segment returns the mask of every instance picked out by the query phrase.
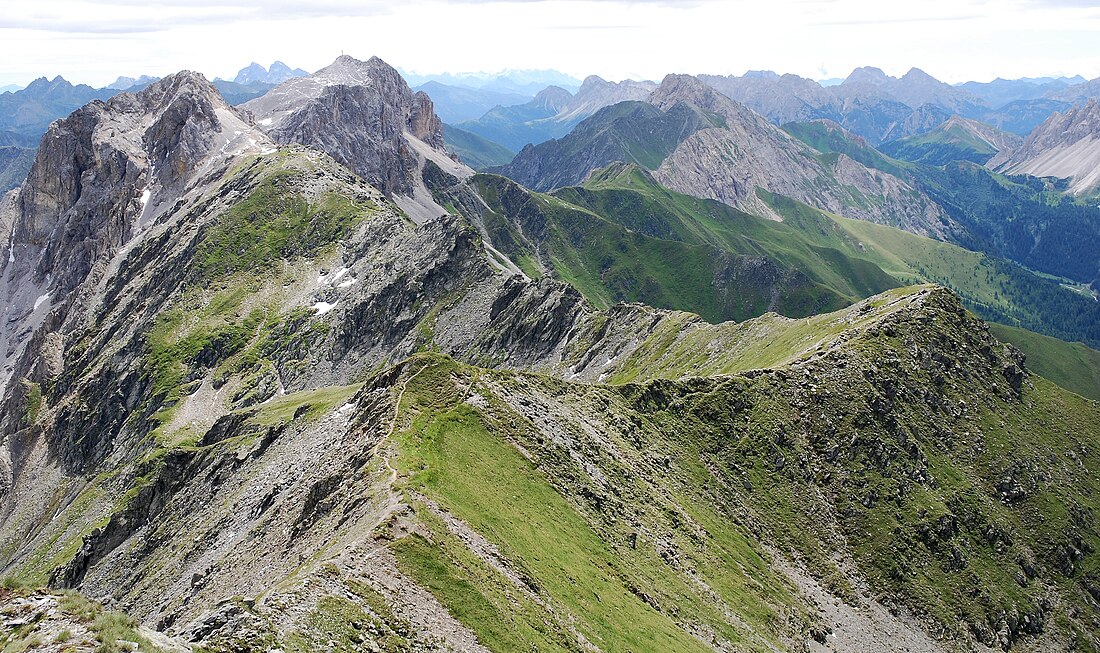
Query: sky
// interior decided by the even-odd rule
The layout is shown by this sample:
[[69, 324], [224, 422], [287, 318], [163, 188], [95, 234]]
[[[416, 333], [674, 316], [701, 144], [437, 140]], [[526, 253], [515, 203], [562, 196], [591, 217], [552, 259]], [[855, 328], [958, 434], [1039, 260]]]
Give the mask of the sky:
[[1090, 79], [1100, 76], [1100, 3], [1075, 0], [726, 0], [506, 0], [402, 0], [36, 0], [5, 2], [0, 17], [0, 86], [60, 75], [71, 81], [103, 86], [121, 75], [166, 75], [185, 68], [230, 79], [252, 60], [267, 65], [276, 60], [314, 72], [344, 53], [364, 60], [375, 55], [404, 70], [423, 74], [553, 68], [580, 78], [593, 73], [608, 79], [659, 79], [668, 73], [742, 74], [748, 70], [773, 70], [818, 79], [844, 77], [857, 66], [874, 65], [895, 76], [915, 66], [946, 82], [1080, 74]]

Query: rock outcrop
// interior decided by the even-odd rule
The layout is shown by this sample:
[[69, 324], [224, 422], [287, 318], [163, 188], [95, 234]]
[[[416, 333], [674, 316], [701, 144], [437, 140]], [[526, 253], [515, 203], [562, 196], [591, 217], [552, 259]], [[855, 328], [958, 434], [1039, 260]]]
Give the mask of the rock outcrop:
[[598, 76], [593, 75], [586, 78], [578, 91], [565, 106], [560, 108], [553, 119], [558, 122], [569, 122], [575, 119], [586, 117], [605, 107], [621, 102], [635, 100], [644, 100], [657, 85], [650, 81], [637, 81], [628, 79], [620, 82], [609, 82]]

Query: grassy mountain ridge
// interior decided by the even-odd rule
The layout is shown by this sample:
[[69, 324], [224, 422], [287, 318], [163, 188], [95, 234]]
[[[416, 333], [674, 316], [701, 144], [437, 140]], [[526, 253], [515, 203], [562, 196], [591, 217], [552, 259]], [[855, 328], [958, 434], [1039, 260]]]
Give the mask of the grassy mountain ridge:
[[712, 244], [664, 239], [631, 230], [586, 209], [553, 196], [537, 195], [501, 177], [482, 175], [473, 180], [489, 211], [482, 219], [495, 245], [534, 277], [549, 273], [572, 284], [599, 307], [622, 301], [638, 301], [663, 308], [686, 309], [690, 307], [712, 321], [748, 318], [772, 309], [800, 316], [815, 313], [826, 307], [839, 308], [851, 300], [810, 279], [793, 268], [775, 264], [751, 249], [747, 254], [726, 250]]
[[[838, 546], [873, 586], [940, 629], [941, 637], [1007, 647], [1090, 646], [1085, 624], [1051, 617], [1046, 597], [1056, 594], [1072, 602], [1087, 595], [1094, 555], [1065, 552], [1095, 549], [1095, 525], [1066, 516], [1044, 524], [1032, 507], [1091, 502], [1096, 488], [1071, 467], [1059, 466], [1047, 485], [1035, 486], [1029, 475], [1048, 450], [1077, 451], [1095, 427], [1096, 408], [1039, 379], [1012, 390], [1018, 380], [996, 352], [989, 361], [975, 321], [931, 296], [925, 313], [903, 300], [879, 330], [872, 325], [846, 344], [795, 358], [764, 374], [678, 381], [644, 381], [619, 387], [580, 389], [547, 377], [469, 370], [445, 360], [416, 360], [405, 374], [397, 471], [408, 489], [426, 496], [413, 505], [429, 531], [394, 544], [403, 569], [428, 583], [433, 594], [496, 651], [531, 645], [541, 650], [572, 650], [576, 644], [555, 634], [556, 614], [571, 614], [583, 638], [607, 650], [695, 650], [698, 642], [682, 635], [703, 626], [717, 641], [753, 651], [790, 645], [784, 621], [806, 619], [791, 587], [752, 543], [758, 536], [782, 543], [841, 596], [859, 591], [847, 584], [833, 554]], [[504, 570], [464, 554], [453, 519], [484, 535], [504, 554]], [[702, 602], [683, 593], [678, 576], [688, 570], [710, 590]], [[717, 623], [711, 607], [726, 604], [744, 617], [735, 627]], [[600, 412], [607, 415], [599, 440], [579, 425]], [[885, 396], [872, 387], [897, 373], [911, 376]], [[1003, 447], [1031, 428], [1037, 428], [1022, 451]], [[520, 574], [521, 591], [508, 589], [509, 568]], [[975, 403], [968, 398], [978, 384], [991, 391]], [[821, 382], [816, 372], [840, 369], [840, 377]], [[824, 637], [833, 625], [808, 621]], [[856, 433], [852, 443], [832, 440]], [[673, 621], [662, 616], [675, 605]]]
[[999, 150], [986, 141], [977, 138], [955, 125], [946, 131], [940, 128], [924, 134], [908, 137], [880, 145], [883, 152], [895, 158], [931, 165], [944, 165], [953, 161], [964, 160], [983, 165], [993, 157]]
[[594, 173], [582, 186], [559, 189], [554, 195], [617, 221], [633, 231], [684, 242], [717, 245], [729, 251], [747, 254], [766, 254], [775, 260], [800, 270], [809, 277], [851, 299], [865, 297], [893, 286], [897, 283], [874, 265], [835, 248], [836, 243], [806, 242], [803, 230], [792, 229], [790, 225], [757, 217], [712, 200], [703, 200], [671, 191], [657, 183], [648, 172], [636, 166], [613, 166]]

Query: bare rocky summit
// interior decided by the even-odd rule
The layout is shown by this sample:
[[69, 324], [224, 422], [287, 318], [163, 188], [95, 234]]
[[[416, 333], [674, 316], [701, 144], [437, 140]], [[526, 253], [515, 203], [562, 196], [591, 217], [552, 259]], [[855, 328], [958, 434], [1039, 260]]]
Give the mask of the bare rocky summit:
[[325, 152], [394, 199], [410, 215], [419, 220], [440, 216], [446, 211], [433, 201], [422, 180], [423, 162], [430, 160], [461, 179], [473, 171], [448, 156], [443, 139], [442, 123], [434, 113], [431, 100], [426, 93], [412, 91], [397, 71], [376, 56], [365, 62], [343, 55], [329, 66], [311, 75], [290, 79], [263, 96], [241, 106], [279, 143], [299, 143]]

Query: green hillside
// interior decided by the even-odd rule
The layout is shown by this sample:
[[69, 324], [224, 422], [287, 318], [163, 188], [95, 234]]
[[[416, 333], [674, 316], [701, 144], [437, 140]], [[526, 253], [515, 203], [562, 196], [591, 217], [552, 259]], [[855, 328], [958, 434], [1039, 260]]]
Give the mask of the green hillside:
[[958, 123], [952, 123], [924, 134], [908, 137], [883, 144], [880, 148], [885, 154], [898, 159], [935, 166], [945, 165], [954, 161], [969, 161], [983, 166], [997, 153], [998, 149]]
[[857, 248], [865, 258], [903, 282], [934, 282], [954, 290], [971, 309], [986, 319], [1019, 326], [1070, 341], [1078, 340], [1100, 344], [1100, 306], [1093, 300], [1027, 270], [1009, 261], [881, 225], [829, 215], [836, 227], [823, 229], [820, 219], [827, 214], [790, 199], [761, 191], [761, 196], [790, 223], [829, 242], [841, 241]]
[[899, 161], [885, 156], [865, 143], [826, 123], [810, 122], [786, 127], [788, 132], [824, 153], [844, 153], [867, 166], [907, 178], [942, 207], [965, 231], [952, 237], [959, 246], [1014, 261], [1030, 269], [1084, 283], [1100, 279], [1100, 207], [1079, 203], [1076, 198], [1060, 194], [1045, 181], [1031, 177], [1004, 177], [970, 161], [955, 161], [939, 166]]
[[512, 160], [514, 153], [506, 148], [479, 135], [444, 123], [443, 129], [444, 141], [448, 149], [458, 154], [462, 161], [474, 169], [482, 169], [506, 164]]
[[[741, 214], [718, 203], [710, 203], [718, 218], [699, 218], [683, 206], [669, 206], [655, 200], [637, 197], [627, 199], [656, 202], [650, 216], [682, 234], [695, 230], [698, 236], [676, 238], [655, 230], [636, 229], [618, 213], [601, 214], [597, 201], [590, 208], [567, 199], [593, 199], [584, 191], [551, 196], [532, 192], [501, 176], [477, 175], [472, 182], [488, 209], [480, 217], [494, 245], [533, 277], [548, 273], [570, 283], [599, 307], [618, 302], [642, 302], [653, 306], [697, 312], [710, 321], [743, 320], [773, 310], [789, 316], [803, 316], [839, 308], [869, 294], [899, 285], [896, 281], [872, 265], [850, 261], [834, 252], [788, 243], [785, 250], [774, 244], [785, 242], [782, 233], [767, 233], [780, 224]], [[765, 236], [758, 241], [733, 236], [737, 222], [752, 224]], [[707, 229], [725, 230], [727, 242], [706, 237]], [[690, 203], [696, 200], [668, 196], [661, 200], [678, 199]]]
[[494, 244], [533, 277], [549, 272], [571, 283], [601, 307], [617, 301], [639, 301], [660, 307], [696, 312], [711, 321], [740, 320], [772, 310], [788, 316], [802, 316], [839, 307], [899, 284], [933, 282], [955, 290], [970, 309], [987, 319], [1074, 341], [1100, 344], [1100, 304], [1009, 261], [881, 225], [828, 214], [791, 199], [759, 190], [760, 197], [785, 218], [781, 222], [755, 217], [720, 203], [668, 191], [638, 165], [615, 164], [592, 174], [583, 187], [562, 188], [549, 195], [539, 195], [499, 176], [477, 175], [473, 185], [491, 209], [482, 219]]

